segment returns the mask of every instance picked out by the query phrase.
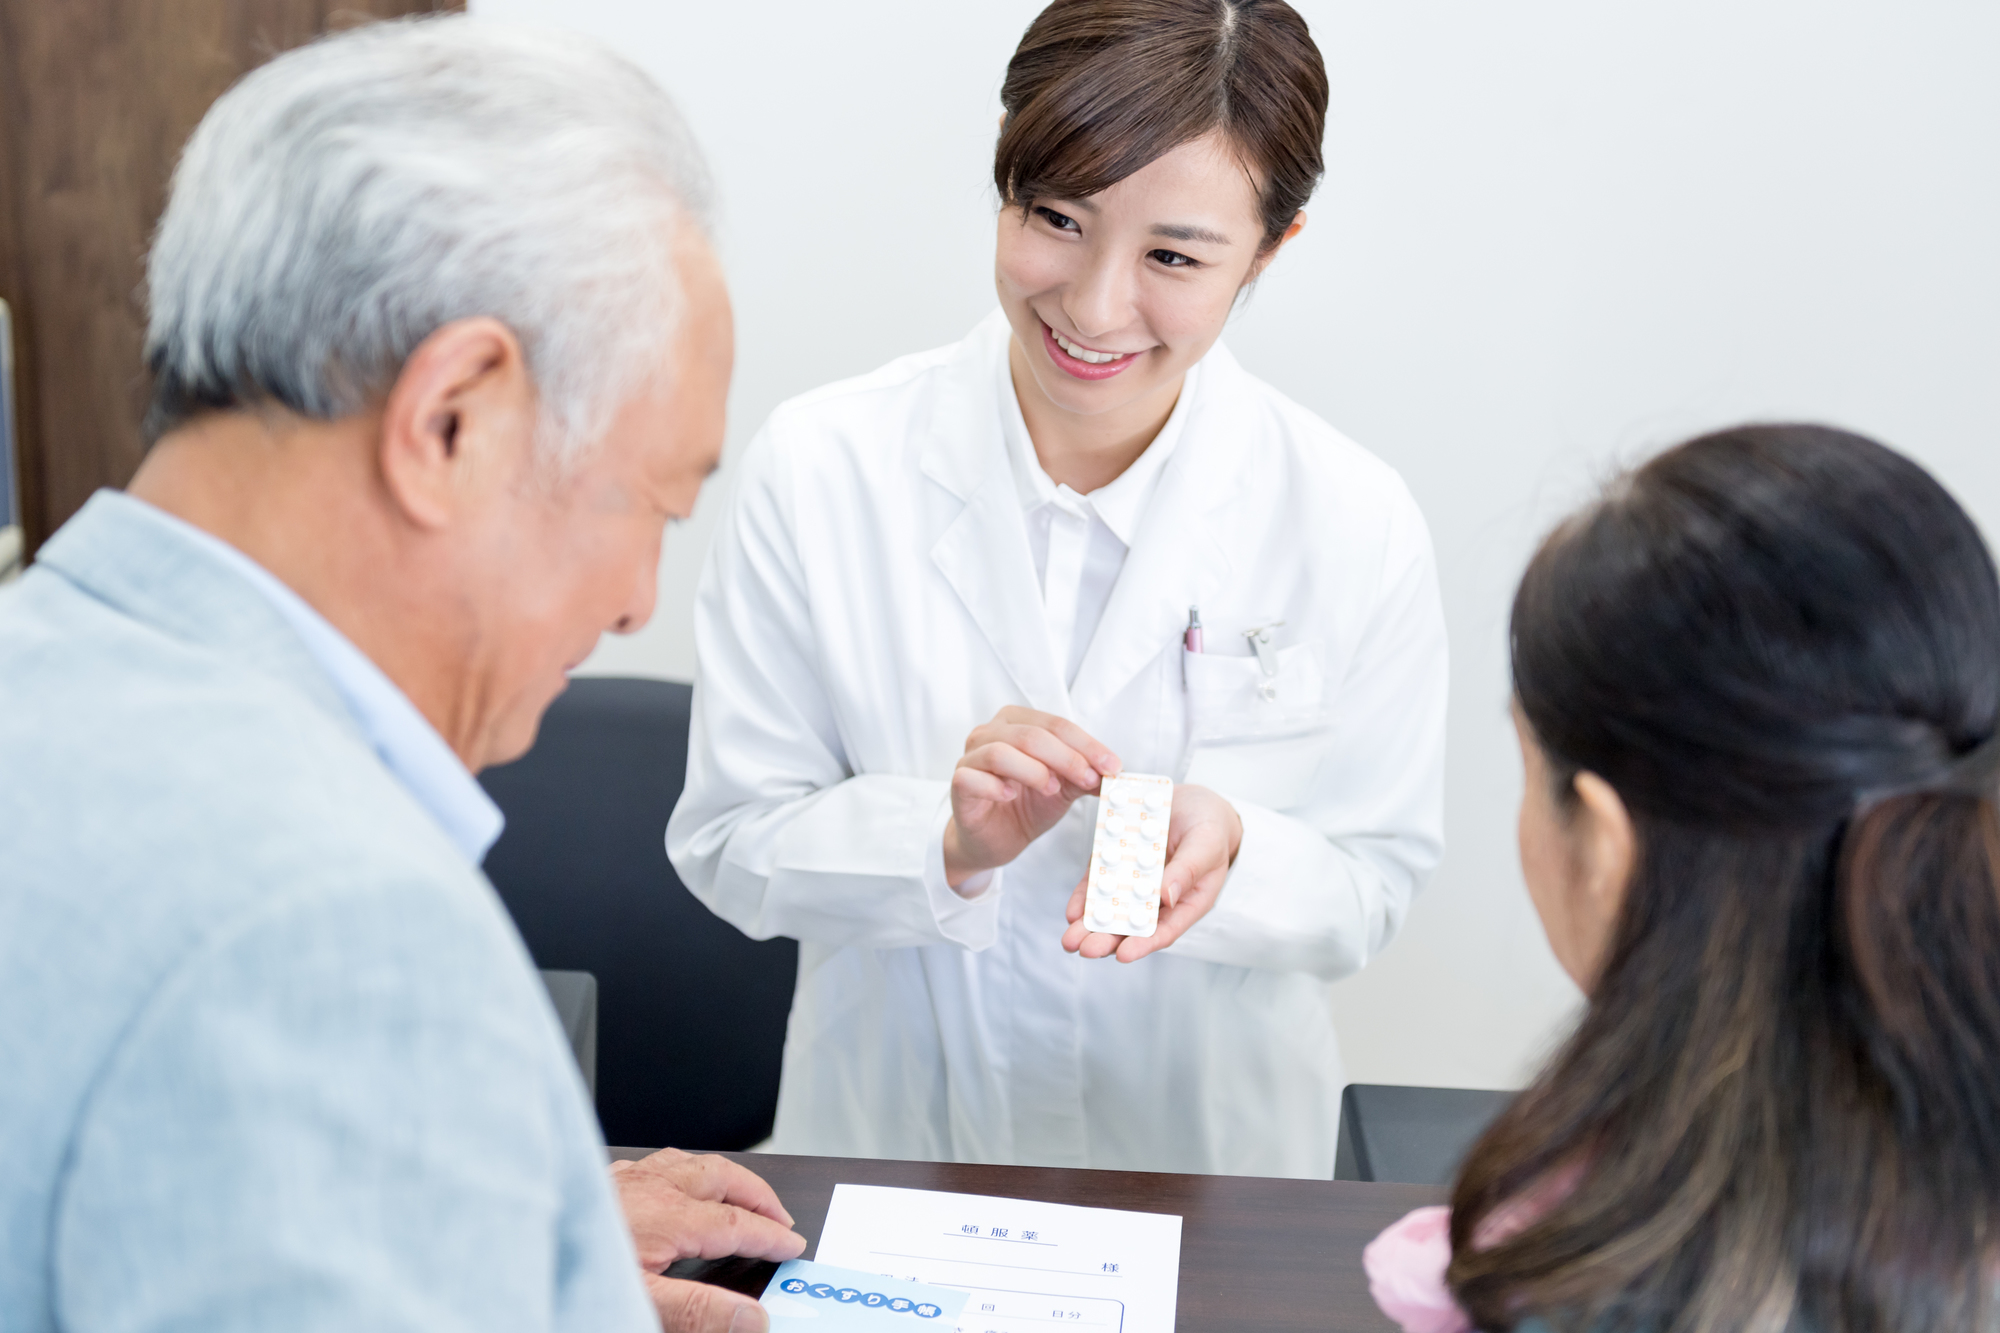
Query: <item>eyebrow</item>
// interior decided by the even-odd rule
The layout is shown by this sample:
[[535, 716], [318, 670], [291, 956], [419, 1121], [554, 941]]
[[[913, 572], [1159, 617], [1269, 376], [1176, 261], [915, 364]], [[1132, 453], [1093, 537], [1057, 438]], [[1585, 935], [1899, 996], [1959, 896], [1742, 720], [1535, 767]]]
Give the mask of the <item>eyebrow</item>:
[[[1179, 241], [1193, 241], [1223, 247], [1233, 244], [1227, 236], [1210, 229], [1190, 224], [1154, 224], [1150, 229], [1150, 234], [1157, 237]], [[1057, 200], [1063, 207], [1094, 214], [1100, 211], [1094, 202], [1086, 198], [1070, 200]]]
[[1150, 230], [1154, 236], [1180, 241], [1193, 241], [1223, 247], [1232, 244], [1227, 236], [1206, 228], [1190, 225], [1155, 224]]

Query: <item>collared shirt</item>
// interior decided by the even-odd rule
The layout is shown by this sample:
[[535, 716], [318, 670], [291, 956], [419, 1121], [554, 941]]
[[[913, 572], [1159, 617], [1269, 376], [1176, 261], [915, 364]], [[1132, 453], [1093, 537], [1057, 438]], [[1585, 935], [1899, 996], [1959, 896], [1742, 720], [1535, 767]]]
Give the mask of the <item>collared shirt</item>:
[[1074, 683], [1160, 476], [1178, 443], [1189, 404], [1194, 400], [1199, 365], [1189, 369], [1169, 420], [1139, 457], [1113, 481], [1085, 495], [1052, 480], [1040, 463], [1020, 409], [1007, 358], [1000, 362], [1002, 426], [1041, 589], [1050, 641], [1066, 685]]
[[475, 866], [480, 863], [503, 829], [504, 816], [441, 735], [379, 667], [295, 592], [252, 559], [219, 538], [164, 511], [157, 511], [191, 540], [239, 574], [268, 599], [343, 696], [367, 740], [391, 772]]

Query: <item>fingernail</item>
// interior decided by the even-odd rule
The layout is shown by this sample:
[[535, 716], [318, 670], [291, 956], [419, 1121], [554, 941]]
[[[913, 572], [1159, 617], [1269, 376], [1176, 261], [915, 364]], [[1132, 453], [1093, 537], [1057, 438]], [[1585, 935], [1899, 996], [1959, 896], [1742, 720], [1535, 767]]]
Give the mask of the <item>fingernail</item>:
[[767, 1333], [769, 1326], [768, 1314], [760, 1304], [744, 1304], [736, 1306], [726, 1333]]

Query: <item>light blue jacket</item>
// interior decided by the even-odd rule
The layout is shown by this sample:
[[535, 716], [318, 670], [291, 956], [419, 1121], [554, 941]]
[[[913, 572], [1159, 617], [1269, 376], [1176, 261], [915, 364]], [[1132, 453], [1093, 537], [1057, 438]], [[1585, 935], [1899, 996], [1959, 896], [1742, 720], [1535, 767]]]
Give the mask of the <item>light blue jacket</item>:
[[101, 494], [55, 537], [26, 577], [0, 596], [0, 1331], [422, 1330], [426, 1333], [655, 1329], [580, 1079], [524, 949], [487, 882], [371, 751], [341, 696], [267, 598], [165, 518], [125, 496]]

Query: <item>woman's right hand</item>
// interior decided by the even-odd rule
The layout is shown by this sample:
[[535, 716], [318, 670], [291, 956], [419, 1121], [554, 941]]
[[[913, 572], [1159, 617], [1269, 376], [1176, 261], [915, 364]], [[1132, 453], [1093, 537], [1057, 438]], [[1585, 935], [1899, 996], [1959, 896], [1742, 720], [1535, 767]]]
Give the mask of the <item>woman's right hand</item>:
[[1116, 755], [1067, 719], [1023, 707], [1008, 706], [970, 734], [951, 781], [952, 816], [944, 834], [944, 858], [947, 882], [955, 889], [974, 874], [1007, 864], [1058, 821], [1077, 797], [1097, 792], [1101, 777], [1116, 775], [1122, 767]]

